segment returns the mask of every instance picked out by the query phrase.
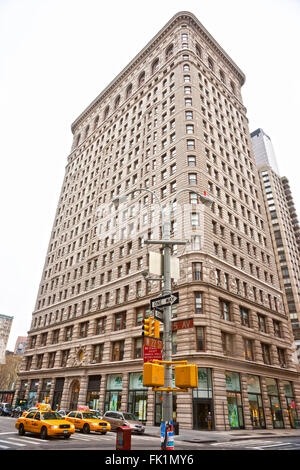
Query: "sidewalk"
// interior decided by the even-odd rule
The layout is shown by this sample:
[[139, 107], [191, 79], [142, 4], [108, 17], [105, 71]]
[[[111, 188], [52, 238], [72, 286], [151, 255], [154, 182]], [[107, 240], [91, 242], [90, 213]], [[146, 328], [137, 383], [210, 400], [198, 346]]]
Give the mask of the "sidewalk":
[[[271, 437], [279, 437], [300, 436], [300, 429], [276, 429], [244, 430], [213, 431], [206, 431], [179, 429], [179, 435], [174, 436], [175, 441], [196, 442], [210, 443], [219, 442], [225, 442], [237, 440], [256, 439]], [[160, 437], [160, 427], [156, 426], [146, 426], [145, 435], [157, 437]]]

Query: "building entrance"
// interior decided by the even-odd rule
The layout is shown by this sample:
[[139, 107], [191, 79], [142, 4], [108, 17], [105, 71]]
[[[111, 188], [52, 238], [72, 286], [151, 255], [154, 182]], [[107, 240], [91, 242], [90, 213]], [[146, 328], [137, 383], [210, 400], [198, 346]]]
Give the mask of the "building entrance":
[[213, 421], [213, 407], [212, 400], [208, 399], [206, 400], [202, 399], [194, 399], [193, 404], [193, 429], [211, 430], [214, 426]]
[[71, 390], [71, 394], [69, 410], [76, 410], [77, 408], [80, 385], [79, 381], [75, 381], [72, 383]]

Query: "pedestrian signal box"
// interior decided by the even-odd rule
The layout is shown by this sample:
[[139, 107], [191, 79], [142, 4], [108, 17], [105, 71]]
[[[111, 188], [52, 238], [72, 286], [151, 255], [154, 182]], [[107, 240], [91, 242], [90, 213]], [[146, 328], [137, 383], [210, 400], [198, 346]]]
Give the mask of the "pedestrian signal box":
[[152, 363], [146, 363], [144, 364], [143, 373], [143, 385], [147, 387], [162, 386], [164, 385], [164, 371], [165, 369], [163, 365], [156, 364]]
[[193, 364], [188, 364], [190, 365], [181, 365], [175, 366], [175, 386], [181, 388], [197, 388], [198, 386], [198, 369], [197, 365]]

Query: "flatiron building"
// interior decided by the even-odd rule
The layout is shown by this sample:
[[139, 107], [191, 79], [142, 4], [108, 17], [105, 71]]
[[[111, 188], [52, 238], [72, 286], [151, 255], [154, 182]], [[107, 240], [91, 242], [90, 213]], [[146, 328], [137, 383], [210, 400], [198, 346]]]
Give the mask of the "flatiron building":
[[[160, 253], [160, 246], [145, 244], [146, 240], [161, 238], [160, 214], [151, 193], [134, 189], [153, 190], [161, 203], [163, 213], [170, 209], [172, 238], [187, 241], [186, 245], [174, 245], [172, 255], [180, 260], [180, 272], [173, 280], [173, 290], [179, 293], [179, 303], [172, 308], [173, 359], [198, 364], [198, 389], [173, 394], [173, 415], [183, 429], [208, 429], [294, 427], [299, 399], [298, 367], [274, 258], [273, 249], [241, 91], [246, 78], [241, 70], [192, 13], [180, 12], [173, 17], [142, 50], [72, 123], [73, 144], [69, 154], [28, 337], [28, 341], [14, 399], [25, 398], [30, 404], [47, 398], [53, 407], [70, 410], [84, 404], [102, 410], [127, 410], [150, 425], [159, 424], [162, 417], [161, 394], [143, 386], [143, 352], [142, 321], [150, 312], [150, 300], [161, 294], [161, 280], [148, 280], [142, 273], [148, 269], [151, 252]], [[207, 194], [214, 201], [210, 208], [202, 205], [196, 192]], [[130, 193], [128, 200], [116, 209], [112, 203], [115, 198]]]

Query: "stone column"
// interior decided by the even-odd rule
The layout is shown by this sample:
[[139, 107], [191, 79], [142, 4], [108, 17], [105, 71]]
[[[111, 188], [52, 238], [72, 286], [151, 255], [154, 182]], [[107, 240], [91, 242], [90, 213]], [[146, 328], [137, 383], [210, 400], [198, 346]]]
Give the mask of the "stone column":
[[128, 396], [129, 378], [129, 373], [123, 373], [122, 387], [122, 391], [121, 410], [123, 412], [127, 411]]
[[284, 388], [282, 382], [278, 380], [277, 382], [281, 408], [282, 412], [283, 421], [284, 425], [284, 428], [290, 429], [292, 427], [291, 426], [288, 414], [287, 404], [284, 392]]
[[250, 416], [250, 412], [248, 396], [248, 390], [247, 375], [244, 374], [240, 374], [241, 386], [242, 397], [243, 409], [244, 421], [245, 429], [247, 429], [252, 430], [253, 428]]
[[104, 413], [105, 394], [106, 386], [106, 374], [102, 374], [101, 377], [100, 387], [99, 400], [99, 407], [100, 411]]
[[214, 369], [213, 372], [213, 379], [214, 401], [214, 426], [216, 430], [223, 430], [230, 429], [228, 418], [227, 405], [226, 382], [224, 370]]
[[175, 392], [177, 395], [177, 420], [180, 424], [181, 429], [193, 429], [193, 401], [192, 390], [189, 390], [189, 392], [183, 393]]
[[149, 388], [148, 387], [147, 400], [147, 411], [146, 424], [150, 426], [153, 426], [154, 422], [155, 404], [155, 392], [154, 392]]
[[85, 374], [79, 378], [80, 386], [78, 398], [78, 406], [85, 406], [86, 404], [86, 400], [88, 384], [88, 376]]
[[64, 382], [64, 386], [62, 394], [60, 409], [68, 409], [68, 405], [69, 393], [70, 384], [73, 379], [73, 377], [66, 377]]
[[268, 396], [266, 383], [264, 377], [261, 377], [261, 387], [262, 399], [264, 411], [266, 427], [266, 429], [273, 429], [272, 416], [271, 410], [269, 397]]

